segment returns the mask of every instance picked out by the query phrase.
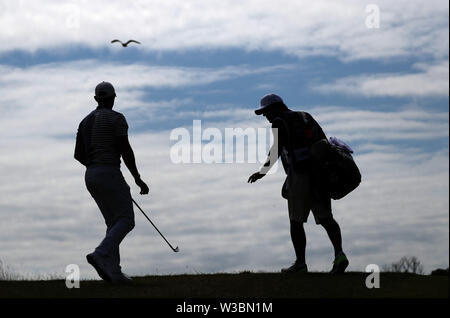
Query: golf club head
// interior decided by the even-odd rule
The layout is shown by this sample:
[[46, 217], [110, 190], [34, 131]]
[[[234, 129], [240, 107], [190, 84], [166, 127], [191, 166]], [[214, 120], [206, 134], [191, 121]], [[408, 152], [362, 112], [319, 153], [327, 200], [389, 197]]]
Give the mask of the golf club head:
[[176, 248], [172, 250], [175, 252], [179, 252], [179, 247], [177, 247], [179, 246], [175, 247]]

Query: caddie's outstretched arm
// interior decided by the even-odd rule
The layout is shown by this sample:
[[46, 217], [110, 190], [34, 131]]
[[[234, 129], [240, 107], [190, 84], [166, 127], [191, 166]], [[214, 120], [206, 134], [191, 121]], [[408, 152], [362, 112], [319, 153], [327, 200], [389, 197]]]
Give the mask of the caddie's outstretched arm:
[[265, 176], [276, 162], [281, 154], [279, 143], [278, 135], [279, 131], [278, 128], [279, 124], [276, 120], [273, 124], [272, 131], [274, 137], [274, 141], [271, 147], [267, 157], [266, 161], [259, 171], [251, 175], [249, 179], [248, 180], [249, 184], [255, 182]]
[[268, 154], [266, 161], [262, 167], [261, 167], [260, 171], [256, 172], [249, 177], [248, 182], [251, 183], [255, 182], [260, 179], [264, 177], [272, 167], [278, 159], [279, 156], [278, 147], [277, 143], [274, 143], [271, 148]]

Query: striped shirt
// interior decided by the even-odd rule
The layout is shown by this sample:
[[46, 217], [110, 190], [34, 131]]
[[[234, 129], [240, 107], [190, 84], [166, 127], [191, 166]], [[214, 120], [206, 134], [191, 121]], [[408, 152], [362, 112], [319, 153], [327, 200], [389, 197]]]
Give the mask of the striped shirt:
[[127, 136], [128, 126], [125, 118], [122, 114], [111, 109], [102, 107], [103, 108], [97, 107], [97, 109], [93, 111], [83, 119], [78, 128], [77, 141], [82, 143], [83, 145], [87, 166], [95, 164], [106, 165], [112, 165], [120, 167], [120, 152], [117, 141], [117, 136]]

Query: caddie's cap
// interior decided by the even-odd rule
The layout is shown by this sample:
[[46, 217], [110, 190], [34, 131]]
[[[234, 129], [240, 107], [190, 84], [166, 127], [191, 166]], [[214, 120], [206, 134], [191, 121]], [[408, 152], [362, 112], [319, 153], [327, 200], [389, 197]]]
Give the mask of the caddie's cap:
[[258, 115], [264, 114], [264, 113], [269, 107], [270, 106], [274, 104], [283, 104], [284, 106], [284, 102], [281, 97], [275, 94], [266, 94], [260, 101], [260, 108], [255, 110], [255, 114]]

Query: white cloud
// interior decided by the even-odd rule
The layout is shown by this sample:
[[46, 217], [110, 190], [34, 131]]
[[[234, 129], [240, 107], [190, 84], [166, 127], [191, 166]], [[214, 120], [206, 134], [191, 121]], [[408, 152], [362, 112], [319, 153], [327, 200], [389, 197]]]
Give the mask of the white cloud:
[[[286, 202], [279, 196], [284, 174], [281, 170], [251, 185], [246, 182], [249, 175], [258, 168], [258, 164], [174, 165], [169, 160], [169, 131], [130, 136], [141, 174], [150, 186], [150, 197], [139, 196], [128, 170], [122, 169], [135, 198], [173, 245], [179, 245], [181, 252], [175, 255], [136, 208], [137, 227], [122, 244], [122, 255], [124, 270], [134, 275], [254, 270], [276, 271], [292, 262], [293, 256], [289, 235]], [[84, 255], [92, 250], [100, 241], [104, 232], [104, 226], [101, 216], [83, 183], [83, 168], [72, 159], [73, 140], [58, 140], [30, 136], [25, 139], [2, 139], [0, 146], [4, 152], [0, 172], [6, 182], [1, 183], [0, 212], [3, 220], [0, 226], [0, 257], [6, 263], [26, 272], [61, 273], [68, 263], [80, 264], [83, 277], [95, 277], [93, 270], [85, 263]], [[355, 157], [363, 176], [362, 185], [345, 199], [333, 202], [334, 215], [342, 227], [344, 246], [351, 260], [351, 270], [363, 270], [368, 263], [384, 264], [394, 261], [405, 253], [416, 255], [429, 270], [448, 264], [448, 150], [428, 153], [417, 150], [368, 144], [362, 153], [357, 153]], [[306, 227], [308, 238], [308, 263], [312, 270], [328, 270], [332, 259], [332, 250], [324, 231], [310, 219]]]
[[[188, 88], [255, 74], [269, 73], [276, 70], [283, 70], [292, 66], [286, 65], [279, 65], [255, 68], [246, 65], [238, 66], [227, 66], [220, 68], [201, 68], [150, 66], [141, 64], [119, 65], [104, 63], [94, 60], [73, 61], [75, 62], [41, 64], [26, 68], [0, 65], [0, 115], [2, 115], [0, 129], [3, 134], [12, 134], [26, 136], [43, 132], [41, 127], [46, 127], [45, 133], [49, 135], [62, 134], [70, 134], [77, 125], [76, 121], [94, 107], [93, 92], [95, 86], [102, 80], [110, 81], [115, 86], [118, 97], [116, 103], [120, 109], [125, 111], [134, 109], [145, 108], [146, 113], [141, 119], [151, 117], [155, 111], [163, 107], [178, 107], [190, 103], [189, 99], [180, 100], [175, 98], [168, 101], [142, 103], [143, 95], [148, 88]], [[36, 121], [35, 115], [39, 115], [40, 120]]]
[[356, 110], [339, 107], [314, 107], [311, 111], [315, 116], [319, 123], [327, 128], [328, 135], [333, 136], [333, 135], [345, 140], [354, 141], [376, 142], [385, 141], [414, 140], [424, 142], [430, 140], [449, 137], [449, 129], [448, 112], [427, 111], [412, 108], [398, 111], [390, 111], [388, 112]]
[[[368, 29], [365, 24], [367, 14], [365, 10], [366, 4], [356, 0], [338, 1], [265, 1], [259, 0], [237, 1], [176, 1], [172, 0], [136, 1], [129, 3], [121, 1], [53, 1], [49, 0], [36, 2], [8, 0], [3, 2], [4, 10], [0, 17], [0, 40], [8, 45], [0, 46], [0, 51], [6, 52], [18, 49], [29, 51], [44, 49], [52, 50], [57, 47], [79, 44], [95, 48], [109, 47], [113, 38], [129, 39], [134, 38], [142, 41], [141, 50], [175, 50], [217, 48], [238, 48], [246, 50], [278, 50], [298, 56], [313, 55], [337, 56], [346, 60], [366, 58], [386, 58], [400, 56], [419, 56], [426, 54], [439, 58], [448, 57], [448, 3], [444, 1], [377, 1], [381, 15], [380, 29]], [[113, 51], [123, 48], [114, 46]]]
[[440, 96], [444, 97], [449, 95], [449, 60], [434, 64], [415, 64], [414, 66], [419, 72], [414, 73], [400, 74], [396, 73], [392, 74], [369, 74], [345, 77], [338, 79], [331, 83], [321, 84], [313, 88], [324, 93], [330, 93], [335, 92], [354, 95], [361, 95], [370, 97], [377, 96], [402, 97], [417, 97]]
[[[169, 131], [130, 135], [141, 174], [151, 187], [150, 197], [138, 196], [129, 173], [123, 169], [135, 197], [172, 244], [180, 245], [180, 254], [173, 253], [136, 209], [137, 226], [122, 246], [123, 266], [126, 271], [135, 275], [252, 270], [275, 271], [291, 262], [293, 253], [289, 237], [286, 202], [279, 196], [284, 174], [281, 170], [252, 185], [246, 183], [248, 176], [258, 168], [259, 164], [175, 165], [169, 161]], [[417, 149], [398, 149], [395, 145], [382, 146], [377, 143], [388, 118], [396, 124], [388, 127], [400, 133], [410, 125], [420, 134], [431, 134], [430, 140], [444, 137], [422, 122], [427, 121], [446, 123], [445, 114], [427, 112], [419, 109], [388, 113], [355, 111], [339, 107], [310, 109], [328, 133], [336, 133], [339, 137], [356, 135], [361, 131], [360, 121], [367, 124], [366, 136], [373, 136], [357, 148], [356, 160], [363, 174], [363, 184], [348, 198], [334, 203], [334, 212], [343, 230], [345, 248], [351, 258], [351, 270], [363, 270], [368, 263], [384, 264], [394, 261], [406, 251], [419, 257], [429, 270], [445, 264], [448, 254], [448, 150], [427, 153]], [[83, 277], [95, 277], [93, 270], [86, 264], [84, 256], [98, 244], [104, 232], [104, 225], [101, 216], [83, 184], [83, 168], [73, 160], [74, 139], [54, 139], [28, 125], [34, 121], [36, 126], [46, 125], [46, 119], [24, 110], [31, 107], [30, 100], [17, 98], [11, 107], [23, 108], [21, 120], [14, 122], [17, 132], [5, 130], [0, 145], [2, 152], [0, 170], [3, 180], [0, 190], [0, 213], [3, 217], [0, 229], [0, 259], [23, 272], [61, 274], [68, 263], [80, 264]], [[308, 262], [312, 270], [327, 270], [332, 257], [331, 249], [323, 229], [313, 226], [311, 218], [306, 228], [308, 235]], [[254, 127], [267, 124], [247, 110], [237, 109], [232, 112], [199, 112], [197, 118], [208, 120], [209, 127]], [[60, 124], [52, 128], [53, 134], [63, 134], [72, 128], [72, 134], [83, 113], [81, 109], [78, 114], [65, 115], [59, 111]], [[58, 109], [59, 99], [49, 99], [49, 109]], [[21, 80], [17, 76], [16, 85], [21, 92]], [[1, 126], [10, 122], [2, 117]], [[223, 120], [216, 119], [211, 115], [222, 116]], [[82, 86], [81, 77], [75, 87]], [[25, 71], [23, 83], [27, 84]], [[6, 89], [0, 95], [6, 96]]]
[[[83, 257], [101, 241], [105, 228], [99, 212], [83, 183], [83, 169], [73, 158], [74, 136], [78, 122], [91, 108], [92, 89], [102, 76], [117, 83], [118, 95], [129, 103], [126, 112], [145, 107], [149, 113], [160, 105], [146, 104], [142, 98], [146, 86], [157, 88], [197, 86], [217, 81], [271, 70], [244, 66], [215, 69], [157, 67], [138, 65], [112, 65], [91, 61], [55, 63], [24, 68], [1, 66], [0, 88], [0, 149], [0, 174], [3, 180], [0, 184], [0, 257], [4, 262], [25, 272], [62, 273], [68, 263], [80, 264], [83, 278], [96, 276]], [[123, 243], [122, 252], [124, 270], [134, 275], [252, 270], [275, 271], [291, 262], [294, 256], [289, 236], [286, 202], [279, 195], [284, 176], [281, 170], [252, 185], [246, 183], [248, 176], [258, 168], [259, 164], [177, 165], [170, 163], [169, 130], [130, 135], [141, 174], [149, 182], [151, 193], [149, 197], [138, 196], [130, 175], [124, 167], [124, 175], [132, 187], [132, 192], [144, 209], [172, 243], [180, 246], [181, 252], [175, 255], [136, 209], [137, 227]], [[433, 141], [448, 138], [448, 113], [427, 111], [420, 108], [389, 112], [359, 111], [342, 107], [309, 108], [328, 134], [359, 141], [355, 158], [363, 174], [363, 184], [346, 199], [334, 203], [334, 213], [343, 230], [344, 246], [350, 257], [351, 270], [363, 270], [368, 263], [384, 264], [394, 261], [406, 251], [422, 260], [428, 271], [440, 266], [448, 266], [448, 148], [430, 151], [401, 147], [395, 144], [399, 136], [411, 140]], [[179, 114], [185, 118], [196, 116], [219, 128], [268, 125], [250, 111], [236, 108], [231, 112], [219, 110]], [[325, 233], [310, 220], [307, 227], [308, 239], [308, 263], [313, 270], [327, 270], [331, 264], [332, 250]], [[168, 108], [179, 109], [191, 101], [177, 98], [163, 101]], [[73, 138], [53, 138], [66, 134]], [[129, 119], [131, 128], [137, 123]], [[145, 77], [148, 71], [155, 77]]]

